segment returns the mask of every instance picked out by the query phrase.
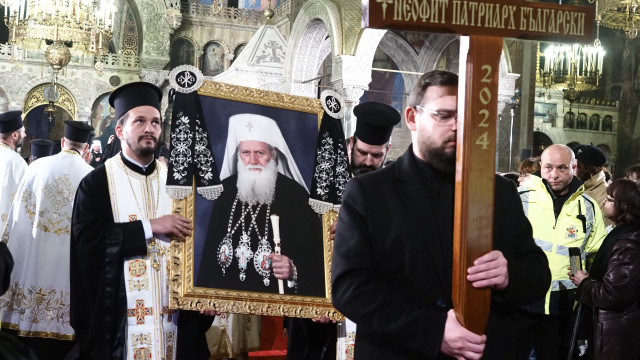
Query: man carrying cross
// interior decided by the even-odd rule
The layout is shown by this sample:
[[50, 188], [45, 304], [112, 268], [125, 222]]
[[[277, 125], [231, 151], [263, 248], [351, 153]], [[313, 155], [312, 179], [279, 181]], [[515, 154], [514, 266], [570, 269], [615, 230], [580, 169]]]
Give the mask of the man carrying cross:
[[467, 279], [476, 288], [492, 288], [491, 312], [485, 335], [474, 334], [460, 325], [454, 313], [451, 296], [454, 180], [456, 145], [458, 76], [450, 72], [433, 71], [423, 75], [412, 90], [405, 115], [413, 143], [397, 162], [387, 167], [351, 180], [344, 195], [335, 237], [332, 272], [332, 299], [335, 307], [358, 325], [355, 346], [355, 359], [383, 358], [388, 359], [437, 359], [451, 357], [474, 359], [511, 359], [513, 339], [510, 329], [516, 320], [511, 309], [512, 304], [524, 303], [543, 296], [550, 281], [550, 274], [545, 256], [533, 241], [530, 226], [522, 210], [515, 186], [496, 175], [495, 184], [494, 250], [478, 258], [467, 271]]

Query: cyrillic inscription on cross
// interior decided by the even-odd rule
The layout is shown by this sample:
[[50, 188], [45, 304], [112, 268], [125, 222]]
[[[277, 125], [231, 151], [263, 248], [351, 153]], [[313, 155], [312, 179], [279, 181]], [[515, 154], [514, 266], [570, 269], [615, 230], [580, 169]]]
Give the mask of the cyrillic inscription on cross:
[[459, 321], [466, 328], [478, 334], [483, 334], [487, 322], [491, 297], [490, 289], [474, 289], [466, 279], [466, 270], [480, 256], [492, 250], [493, 228], [487, 224], [493, 224], [494, 178], [496, 143], [497, 104], [499, 63], [502, 50], [502, 37], [544, 40], [555, 40], [591, 42], [595, 12], [593, 7], [562, 5], [529, 1], [505, 0], [484, 0], [480, 1], [456, 0], [362, 0], [362, 26], [395, 30], [406, 30], [455, 33], [468, 36], [461, 37], [458, 101], [459, 122], [457, 129], [457, 169], [455, 195], [452, 284], [452, 301]]

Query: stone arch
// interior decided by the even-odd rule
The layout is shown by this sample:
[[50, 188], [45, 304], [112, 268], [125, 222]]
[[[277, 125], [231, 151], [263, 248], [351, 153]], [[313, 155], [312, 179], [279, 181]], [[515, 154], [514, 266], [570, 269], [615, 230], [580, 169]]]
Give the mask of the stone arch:
[[539, 130], [533, 131], [533, 152], [532, 156], [540, 156], [543, 150], [547, 147], [553, 144], [557, 143], [557, 139], [554, 139], [553, 135], [549, 133]]
[[[48, 101], [45, 100], [43, 96], [43, 89], [46, 87], [51, 85], [51, 83], [45, 82], [33, 87], [26, 95], [24, 99], [22, 111], [24, 115], [38, 106], [48, 104]], [[72, 119], [77, 119], [78, 108], [76, 100], [70, 91], [65, 86], [58, 84], [57, 86], [60, 93], [59, 99], [55, 103], [55, 105], [63, 109], [70, 115]]]
[[[86, 92], [80, 91], [73, 82], [65, 78], [59, 78], [57, 84], [63, 88], [69, 93], [69, 96], [72, 100], [73, 106], [68, 105], [69, 109], [59, 105], [57, 105], [64, 109], [75, 119], [77, 119], [79, 109], [82, 109], [86, 107], [90, 108], [92, 99], [88, 99]], [[40, 86], [44, 87], [51, 84], [50, 82], [42, 81], [42, 78], [33, 78], [21, 87], [16, 98], [23, 102], [23, 113], [28, 99], [28, 97], [36, 87]], [[60, 93], [62, 98], [62, 89]], [[34, 107], [29, 107], [29, 110]], [[45, 103], [43, 102], [37, 105]]]
[[327, 50], [315, 45], [329, 37], [330, 51], [334, 57], [342, 53], [342, 30], [340, 16], [337, 6], [329, 0], [312, 0], [305, 3], [300, 10], [292, 27], [288, 43], [288, 49], [285, 62], [286, 87], [294, 94], [313, 96], [315, 89], [315, 82], [303, 84], [299, 82], [315, 77], [318, 70], [324, 59], [319, 57]]
[[[194, 39], [190, 36], [186, 35], [182, 35], [175, 38], [171, 41], [169, 49], [170, 49], [169, 53], [170, 59], [169, 63], [171, 68], [176, 67], [174, 66], [185, 64], [189, 64], [197, 67], [199, 63], [199, 58], [202, 53], [200, 49], [200, 44]], [[192, 53], [190, 54], [186, 53], [184, 49], [178, 49], [179, 51], [176, 50], [175, 47], [177, 43], [181, 43], [184, 41], [192, 47]], [[183, 56], [192, 56], [189, 59], [181, 58]], [[179, 60], [185, 60], [183, 62]], [[173, 62], [177, 61], [177, 63]]]
[[439, 34], [428, 37], [417, 56], [420, 60], [420, 72], [426, 72], [434, 69], [439, 59], [446, 48], [452, 43], [459, 40], [458, 35], [444, 34]]
[[[287, 84], [290, 85], [290, 90], [292, 94], [307, 96], [314, 96], [316, 81], [306, 82], [306, 80], [316, 77], [317, 70], [325, 58], [320, 58], [321, 54], [321, 47], [316, 45], [327, 38], [328, 30], [324, 23], [318, 19], [314, 19], [307, 26], [303, 35], [304, 41], [299, 44], [295, 50], [299, 56], [291, 62], [291, 67], [284, 67], [291, 70], [287, 75]], [[287, 57], [292, 53], [289, 51]], [[286, 60], [285, 64], [290, 63]]]
[[[401, 71], [420, 72], [420, 68], [418, 56], [413, 47], [402, 37], [391, 31], [387, 31], [382, 38], [378, 46], [381, 49], [394, 61]], [[419, 75], [402, 73], [402, 75], [404, 82], [405, 91], [417, 81]]]

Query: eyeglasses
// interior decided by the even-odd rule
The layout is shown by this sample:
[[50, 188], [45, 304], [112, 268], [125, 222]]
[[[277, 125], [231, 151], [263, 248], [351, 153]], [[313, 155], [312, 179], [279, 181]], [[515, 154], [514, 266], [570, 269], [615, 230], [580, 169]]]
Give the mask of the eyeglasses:
[[442, 126], [451, 125], [457, 118], [457, 110], [434, 110], [424, 107], [420, 105], [416, 105], [415, 108], [422, 110], [431, 114], [431, 116], [438, 125]]

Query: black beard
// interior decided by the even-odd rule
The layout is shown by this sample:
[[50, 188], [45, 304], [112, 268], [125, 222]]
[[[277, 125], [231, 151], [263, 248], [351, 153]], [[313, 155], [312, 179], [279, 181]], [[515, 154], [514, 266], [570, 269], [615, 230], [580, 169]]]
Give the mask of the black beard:
[[351, 164], [351, 168], [354, 176], [357, 176], [373, 171], [377, 170], [374, 166], [370, 166], [362, 164], [357, 166], [354, 162], [354, 157], [352, 156]]
[[433, 148], [427, 149], [426, 154], [427, 163], [428, 163], [438, 170], [445, 173], [451, 174], [455, 174], [456, 166], [456, 162], [455, 151], [452, 156], [446, 153], [442, 147], [437, 148]]
[[[129, 147], [136, 155], [142, 157], [146, 157], [154, 154], [157, 147], [158, 142], [157, 138], [151, 135], [147, 135], [149, 136], [140, 136], [138, 139], [138, 146], [136, 147], [132, 146], [128, 139], [126, 140]], [[154, 146], [150, 147], [144, 147], [140, 146], [140, 141], [141, 141], [146, 137], [151, 137], [154, 141]]]

